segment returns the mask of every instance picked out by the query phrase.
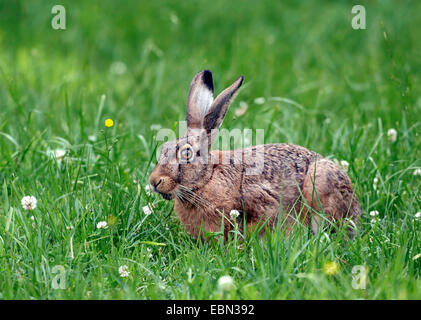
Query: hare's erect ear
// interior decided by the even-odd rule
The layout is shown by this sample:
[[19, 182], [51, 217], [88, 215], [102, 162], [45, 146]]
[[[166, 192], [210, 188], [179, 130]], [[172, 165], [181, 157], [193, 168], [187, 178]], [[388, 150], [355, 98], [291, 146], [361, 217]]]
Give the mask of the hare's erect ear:
[[187, 101], [186, 120], [188, 128], [202, 128], [204, 116], [205, 116], [207, 112], [213, 101], [213, 83], [212, 74], [209, 70], [205, 70], [196, 74], [193, 79], [191, 83], [188, 95]]
[[240, 76], [233, 84], [218, 95], [214, 102], [213, 102], [203, 120], [203, 126], [208, 132], [214, 129], [218, 129], [220, 125], [221, 125], [226, 113], [229, 106], [233, 100], [235, 96], [243, 81], [244, 77]]

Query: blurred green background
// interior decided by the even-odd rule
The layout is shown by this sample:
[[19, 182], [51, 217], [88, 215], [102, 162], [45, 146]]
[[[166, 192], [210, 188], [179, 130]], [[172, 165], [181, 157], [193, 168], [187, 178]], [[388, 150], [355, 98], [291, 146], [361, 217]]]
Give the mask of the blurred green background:
[[[411, 259], [420, 251], [420, 226], [411, 222], [416, 211], [421, 211], [419, 179], [411, 173], [421, 166], [421, 140], [419, 134], [421, 114], [420, 68], [421, 36], [421, 1], [220, 1], [73, 1], [59, 1], [66, 8], [66, 30], [55, 30], [51, 27], [53, 0], [0, 0], [0, 181], [2, 188], [0, 214], [0, 298], [220, 298], [214, 291], [217, 275], [232, 274], [239, 288], [227, 298], [420, 298], [419, 259]], [[143, 191], [154, 163], [156, 142], [151, 124], [173, 129], [184, 116], [188, 87], [194, 74], [204, 68], [213, 71], [216, 92], [220, 92], [240, 75], [246, 76], [243, 88], [228, 112], [223, 127], [265, 129], [265, 142], [288, 142], [302, 145], [326, 156], [350, 162], [349, 173], [363, 208], [363, 235], [345, 250], [339, 240], [319, 248], [319, 238], [293, 238], [276, 244], [286, 250], [276, 259], [264, 250], [250, 262], [249, 252], [219, 251], [205, 244], [197, 244], [186, 235], [172, 211], [173, 205]], [[53, 291], [49, 285], [50, 267], [61, 263], [73, 271], [68, 291]], [[351, 288], [351, 266], [364, 263], [370, 264], [372, 286], [364, 293]], [[325, 260], [341, 262], [344, 271], [337, 282], [327, 276], [308, 283], [295, 274], [320, 274]], [[32, 230], [29, 215], [20, 208], [20, 199], [27, 194], [35, 195], [40, 203], [35, 214], [37, 233]], [[353, 30], [351, 7], [360, 3], [366, 7], [367, 30]], [[146, 248], [142, 240], [167, 243], [163, 250], [150, 244], [159, 260], [142, 261]], [[104, 235], [95, 229], [96, 223], [112, 216], [119, 222]], [[122, 263], [129, 265], [133, 278], [131, 283], [121, 284], [117, 270]], [[57, 148], [66, 150], [66, 160], [59, 166], [49, 155], [48, 150]], [[373, 229], [369, 224], [370, 210], [379, 210], [383, 224]], [[155, 205], [155, 216], [142, 221], [142, 207], [148, 203]], [[398, 130], [397, 142], [389, 142], [386, 133], [391, 128]], [[188, 268], [198, 275], [199, 283], [186, 281]], [[106, 129], [103, 123], [106, 118], [114, 119], [114, 128]], [[76, 257], [69, 260], [70, 238]], [[377, 191], [372, 188], [376, 176], [380, 181]], [[160, 288], [163, 280], [169, 291]], [[246, 272], [232, 271], [242, 267]], [[246, 113], [236, 112], [245, 107]]]
[[[36, 123], [40, 127], [47, 122], [55, 129], [55, 133], [76, 142], [84, 137], [78, 122], [69, 123], [59, 116], [65, 112], [65, 93], [69, 99], [70, 113], [83, 113], [86, 123], [94, 120], [100, 96], [106, 93], [105, 111], [130, 130], [147, 134], [149, 124], [153, 122], [168, 126], [183, 117], [188, 86], [193, 75], [206, 67], [213, 71], [216, 89], [220, 91], [239, 75], [245, 75], [245, 85], [238, 100], [252, 101], [256, 97], [280, 96], [289, 98], [301, 104], [311, 116], [303, 119], [304, 112], [288, 106], [279, 109], [274, 119], [284, 135], [274, 134], [266, 137], [272, 141], [286, 140], [313, 146], [320, 151], [324, 151], [322, 129], [316, 134], [308, 127], [319, 126], [324, 118], [329, 117], [335, 129], [345, 122], [361, 127], [375, 122], [379, 116], [385, 124], [394, 125], [405, 110], [408, 119], [416, 120], [416, 108], [420, 85], [418, 56], [421, 18], [418, 13], [419, 3], [415, 1], [366, 1], [367, 30], [355, 30], [351, 28], [351, 10], [353, 3], [349, 1], [323, 1], [311, 2], [283, 1], [213, 1], [209, 3], [201, 1], [61, 1], [67, 11], [67, 29], [63, 31], [53, 30], [51, 25], [53, 1], [2, 1], [0, 5], [1, 66], [4, 73], [12, 78], [20, 106], [14, 112], [13, 124], [27, 118], [17, 116], [22, 109], [39, 111]], [[263, 128], [273, 119], [262, 112], [255, 112], [238, 124]], [[113, 63], [122, 61], [128, 70], [121, 76], [111, 72]], [[0, 98], [5, 103], [11, 100], [3, 85]], [[11, 107], [2, 107], [1, 116], [5, 120]], [[234, 125], [227, 120], [226, 127]]]

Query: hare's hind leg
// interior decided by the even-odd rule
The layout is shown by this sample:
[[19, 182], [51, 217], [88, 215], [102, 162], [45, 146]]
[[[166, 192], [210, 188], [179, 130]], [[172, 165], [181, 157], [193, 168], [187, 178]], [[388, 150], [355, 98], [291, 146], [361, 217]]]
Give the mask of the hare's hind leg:
[[[305, 221], [311, 224], [312, 231], [316, 233], [323, 222], [322, 219], [326, 219], [330, 223], [340, 222], [348, 224], [347, 231], [349, 238], [355, 237], [355, 229], [357, 220], [361, 213], [361, 209], [355, 194], [350, 180], [346, 173], [342, 171], [332, 162], [326, 159], [322, 159], [315, 162], [310, 165], [304, 181], [302, 192], [306, 203], [302, 212], [305, 216]], [[319, 212], [325, 212], [323, 218]], [[308, 211], [308, 206], [313, 209]]]

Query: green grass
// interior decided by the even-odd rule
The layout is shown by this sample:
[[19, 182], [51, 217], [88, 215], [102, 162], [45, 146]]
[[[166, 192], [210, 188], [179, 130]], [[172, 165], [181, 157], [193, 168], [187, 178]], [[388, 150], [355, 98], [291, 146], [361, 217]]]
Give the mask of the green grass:
[[[419, 58], [421, 50], [421, 3], [414, 1], [367, 1], [367, 30], [352, 30], [351, 2], [345, 1], [239, 1], [61, 1], [67, 10], [67, 30], [57, 31], [51, 28], [51, 8], [57, 1], [26, 1], [2, 0], [0, 8], [0, 299], [220, 299], [421, 299], [420, 258], [414, 258], [421, 250], [421, 222], [414, 219], [415, 212], [421, 211], [421, 176], [413, 176], [414, 169], [421, 167], [421, 68]], [[223, 127], [265, 129], [265, 142], [288, 142], [301, 145], [327, 156], [350, 162], [349, 173], [363, 209], [361, 230], [355, 241], [347, 243], [336, 236], [312, 235], [305, 228], [287, 238], [281, 231], [262, 239], [251, 237], [238, 249], [239, 241], [200, 243], [188, 236], [178, 221], [172, 203], [145, 193], [148, 177], [155, 163], [157, 143], [152, 125], [175, 129], [184, 116], [188, 85], [195, 72], [206, 68], [212, 70], [218, 93], [243, 73], [246, 82], [227, 114]], [[363, 264], [369, 269], [366, 291], [352, 288], [352, 267]], [[224, 275], [232, 275], [236, 287], [225, 294], [218, 290], [217, 279]], [[53, 289], [52, 284], [56, 264], [65, 269], [65, 289]], [[32, 213], [22, 209], [20, 201], [26, 194], [38, 198], [38, 206]], [[65, 149], [68, 153], [60, 164], [49, 156], [48, 150]], [[336, 275], [325, 274], [323, 267], [330, 262], [336, 262], [341, 268]], [[243, 100], [249, 107], [244, 115], [235, 118], [235, 110]], [[369, 213], [372, 209], [380, 212], [380, 221], [372, 228]], [[396, 142], [388, 142], [386, 131], [394, 127], [398, 133]], [[128, 66], [124, 74], [113, 72], [117, 60]], [[153, 204], [155, 213], [146, 217], [141, 208], [149, 203]], [[131, 275], [121, 279], [118, 268], [127, 264]], [[107, 229], [97, 229], [96, 224], [104, 220], [115, 223]], [[104, 127], [106, 117], [115, 120], [112, 128]], [[279, 102], [269, 97], [287, 98], [296, 103]], [[267, 98], [263, 106], [253, 102], [256, 97]], [[377, 190], [372, 187], [375, 176], [379, 179]]]

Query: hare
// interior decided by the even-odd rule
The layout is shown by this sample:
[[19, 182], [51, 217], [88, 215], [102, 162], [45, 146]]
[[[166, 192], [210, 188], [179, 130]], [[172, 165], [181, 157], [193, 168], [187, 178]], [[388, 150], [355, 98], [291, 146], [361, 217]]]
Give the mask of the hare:
[[[243, 81], [242, 76], [214, 99], [212, 73], [205, 69], [194, 76], [188, 93], [186, 114], [187, 130], [185, 135], [174, 141], [170, 141], [163, 144], [158, 162], [151, 174], [149, 180], [153, 190], [167, 200], [174, 199], [174, 208], [180, 220], [190, 234], [196, 237], [204, 235], [200, 232], [219, 232], [223, 224], [225, 238], [235, 223], [242, 227], [245, 222], [249, 231], [264, 222], [273, 227], [281, 217], [288, 234], [293, 224], [299, 221], [310, 228], [315, 234], [324, 221], [333, 223], [346, 223], [348, 236], [354, 238], [361, 208], [356, 197], [349, 177], [331, 161], [303, 147], [291, 144], [268, 144], [236, 150], [211, 150], [212, 143], [228, 109]], [[235, 209], [241, 214], [237, 217], [232, 217], [228, 214]], [[256, 164], [261, 166], [260, 172], [254, 174], [252, 169]]]

